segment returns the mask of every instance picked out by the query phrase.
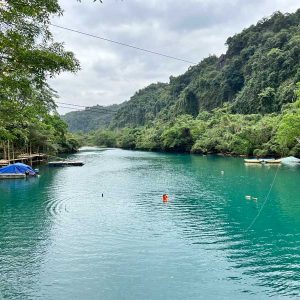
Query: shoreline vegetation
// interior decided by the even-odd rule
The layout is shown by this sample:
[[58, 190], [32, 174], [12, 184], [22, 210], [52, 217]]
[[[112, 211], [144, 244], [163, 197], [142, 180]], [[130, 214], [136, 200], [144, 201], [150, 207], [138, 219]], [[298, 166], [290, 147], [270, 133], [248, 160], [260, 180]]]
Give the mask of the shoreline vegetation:
[[56, 110], [55, 100], [59, 95], [49, 86], [48, 79], [53, 78], [63, 72], [77, 72], [80, 68], [79, 63], [72, 52], [65, 50], [63, 42], [55, 42], [49, 28], [51, 17], [62, 15], [63, 11], [56, 0], [34, 1], [13, 1], [0, 1], [0, 122], [0, 158], [5, 160], [25, 154], [40, 153], [54, 154], [62, 152], [74, 152], [80, 146], [74, 135], [68, 132], [66, 123], [61, 119]]
[[297, 100], [293, 103], [285, 105], [279, 115], [275, 113], [263, 115], [257, 114], [245, 115], [232, 113], [232, 107], [227, 104], [210, 112], [202, 112], [195, 118], [190, 115], [180, 115], [171, 121], [165, 122], [158, 120], [149, 125], [141, 127], [117, 129], [103, 129], [87, 134], [81, 134], [80, 138], [82, 142], [86, 141], [92, 145], [137, 150], [173, 152], [200, 154], [218, 154], [231, 156], [256, 157], [263, 157], [300, 156], [300, 145], [299, 141], [300, 131], [300, 85], [299, 83], [296, 93]]
[[227, 39], [227, 51], [219, 57], [212, 55], [203, 59], [199, 64], [192, 66], [183, 74], [176, 77], [171, 76], [168, 83], [154, 83], [138, 91], [126, 102], [104, 111], [99, 106], [89, 107], [82, 111], [70, 112], [63, 116], [73, 132], [81, 132], [81, 139], [95, 145], [153, 151], [224, 154], [263, 157], [300, 156], [300, 8], [295, 13], [287, 14], [277, 12]]
[[1, 46], [0, 57], [0, 159], [5, 159], [23, 154], [37, 153], [54, 154], [75, 152], [82, 145], [88, 143], [93, 145], [153, 151], [224, 154], [262, 157], [267, 156], [279, 157], [285, 155], [300, 157], [300, 9], [290, 14], [275, 13], [269, 18], [265, 18], [241, 32], [226, 40], [227, 52], [219, 57], [212, 55], [202, 60], [199, 64], [192, 66], [183, 74], [177, 77], [171, 76], [169, 83], [156, 83], [138, 91], [129, 100], [117, 105], [112, 105], [107, 109], [90, 107], [81, 112], [73, 112], [61, 117], [57, 112], [56, 99], [58, 95], [49, 85], [48, 80], [64, 72], [77, 72], [81, 66], [72, 52], [65, 50], [63, 43], [54, 41], [50, 29], [50, 21], [53, 16], [61, 16], [63, 12], [57, 0], [33, 1], [26, 4], [26, 10], [17, 0], [0, 3], [0, 42]]

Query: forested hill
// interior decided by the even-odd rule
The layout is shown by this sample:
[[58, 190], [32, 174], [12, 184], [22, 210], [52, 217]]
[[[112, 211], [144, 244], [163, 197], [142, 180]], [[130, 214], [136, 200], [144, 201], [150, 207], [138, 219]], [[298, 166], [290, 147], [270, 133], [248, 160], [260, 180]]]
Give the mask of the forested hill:
[[162, 119], [170, 119], [179, 114], [187, 113], [196, 116], [201, 110], [209, 110], [221, 106], [225, 101], [233, 104], [233, 112], [245, 114], [279, 112], [284, 104], [295, 100], [295, 83], [300, 81], [300, 9], [292, 14], [283, 14], [279, 12], [274, 13], [270, 18], [263, 19], [256, 24], [227, 39], [228, 51], [219, 57], [213, 56], [204, 59], [197, 65], [192, 67], [183, 75], [176, 77], [170, 77], [170, 84], [153, 84], [138, 92], [119, 110], [112, 122], [112, 126], [116, 128], [125, 127], [132, 127], [144, 125], [158, 117]]
[[70, 131], [73, 132], [78, 132], [80, 131], [84, 133], [95, 130], [109, 127], [112, 120], [118, 110], [121, 106], [126, 104], [126, 102], [120, 105], [115, 104], [110, 106], [103, 107], [98, 105], [96, 106], [88, 107], [84, 110], [78, 111], [74, 111], [64, 114], [66, 115], [61, 116], [63, 120], [67, 123]]
[[227, 102], [231, 103], [232, 113], [250, 114], [257, 113], [265, 114], [280, 111], [283, 105], [295, 101], [295, 93], [296, 83], [300, 81], [300, 9], [292, 14], [283, 14], [279, 12], [274, 13], [270, 18], [263, 19], [256, 24], [227, 39], [227, 52], [219, 57], [215, 56], [210, 56], [202, 60], [198, 65], [191, 67], [183, 75], [176, 77], [170, 77], [170, 82], [152, 84], [139, 91], [119, 108], [117, 114], [93, 113], [88, 111], [68, 113], [64, 118], [72, 131], [88, 131], [108, 126], [112, 128], [135, 127], [150, 123], [156, 119], [168, 121], [181, 114], [189, 114], [195, 117], [202, 111], [210, 111], [215, 108], [220, 107]]

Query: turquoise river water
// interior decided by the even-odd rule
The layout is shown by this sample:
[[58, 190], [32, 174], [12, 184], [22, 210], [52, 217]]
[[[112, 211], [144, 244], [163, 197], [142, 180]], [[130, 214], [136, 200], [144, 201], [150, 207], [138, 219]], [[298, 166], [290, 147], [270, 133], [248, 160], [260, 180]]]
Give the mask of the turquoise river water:
[[[266, 299], [270, 297], [277, 299], [300, 298], [300, 167], [280, 166], [268, 201], [250, 231], [245, 231], [260, 210], [277, 170], [278, 166], [245, 166], [242, 159], [232, 158], [139, 152], [120, 150], [93, 150], [80, 152], [70, 157], [85, 161], [84, 167], [55, 168], [41, 167], [41, 177], [24, 180], [0, 181], [0, 299], [98, 299], [111, 300], [126, 299]], [[163, 203], [161, 197], [164, 192], [169, 194], [169, 203]]]

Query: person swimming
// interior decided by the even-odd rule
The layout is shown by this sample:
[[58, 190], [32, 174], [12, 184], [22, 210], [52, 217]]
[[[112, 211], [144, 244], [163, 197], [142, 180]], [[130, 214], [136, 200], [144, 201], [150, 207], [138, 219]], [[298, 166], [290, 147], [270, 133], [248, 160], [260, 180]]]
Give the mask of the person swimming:
[[168, 202], [169, 198], [168, 194], [163, 194], [162, 198], [163, 202]]

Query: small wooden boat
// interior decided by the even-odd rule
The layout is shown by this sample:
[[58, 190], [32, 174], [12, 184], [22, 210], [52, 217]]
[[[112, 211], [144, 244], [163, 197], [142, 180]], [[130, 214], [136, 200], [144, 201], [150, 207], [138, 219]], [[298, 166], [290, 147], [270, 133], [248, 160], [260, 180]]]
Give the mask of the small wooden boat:
[[49, 161], [48, 166], [53, 167], [57, 167], [74, 166], [83, 166], [84, 164], [84, 162], [80, 161], [52, 161], [54, 162], [50, 162]]

